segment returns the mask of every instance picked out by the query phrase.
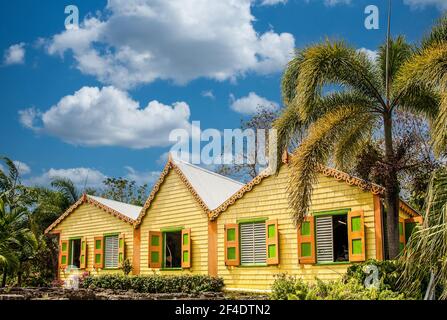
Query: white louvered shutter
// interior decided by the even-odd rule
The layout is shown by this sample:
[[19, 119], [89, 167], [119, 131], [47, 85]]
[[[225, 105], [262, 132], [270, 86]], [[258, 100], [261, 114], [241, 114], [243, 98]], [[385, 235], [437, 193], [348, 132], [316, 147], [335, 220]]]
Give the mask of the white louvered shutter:
[[119, 239], [118, 235], [114, 236], [109, 236], [105, 237], [105, 268], [117, 268], [118, 266], [119, 241]]
[[245, 223], [240, 225], [240, 238], [241, 242], [240, 246], [241, 254], [241, 264], [266, 264], [266, 230], [264, 222], [255, 223]]
[[334, 257], [333, 256], [333, 229], [332, 216], [327, 216], [325, 217], [316, 217], [316, 237], [317, 259], [317, 263], [324, 262], [333, 262]]

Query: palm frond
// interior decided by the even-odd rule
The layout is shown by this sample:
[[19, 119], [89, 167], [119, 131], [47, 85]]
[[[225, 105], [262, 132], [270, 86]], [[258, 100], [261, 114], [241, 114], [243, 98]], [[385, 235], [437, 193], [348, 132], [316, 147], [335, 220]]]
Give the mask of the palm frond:
[[80, 196], [80, 194], [77, 189], [73, 182], [69, 179], [65, 178], [56, 178], [51, 182], [51, 186], [55, 188], [65, 196], [66, 198], [70, 203], [71, 204], [75, 203]]
[[349, 171], [355, 163], [356, 157], [363, 151], [363, 147], [371, 140], [375, 128], [377, 128], [378, 120], [378, 116], [370, 113], [362, 113], [350, 121], [345, 123], [345, 130], [341, 133], [340, 138], [336, 141], [334, 153], [334, 160], [337, 168], [344, 171]]
[[434, 288], [438, 287], [441, 291], [439, 298], [443, 299], [447, 299], [447, 168], [444, 167], [435, 172], [431, 180], [425, 207], [424, 221], [422, 226], [417, 227], [416, 231], [412, 234], [400, 259], [403, 266], [403, 272], [400, 280], [402, 289], [414, 293], [422, 287], [427, 286], [427, 280], [432, 274]]
[[334, 85], [344, 87], [362, 94], [379, 104], [384, 105], [381, 93], [383, 89], [378, 70], [374, 63], [368, 59], [365, 53], [357, 51], [353, 48], [347, 46], [342, 42], [328, 42], [307, 48], [301, 52], [303, 59], [300, 63], [298, 76], [295, 80], [296, 84], [296, 95], [292, 103], [296, 104], [299, 107], [301, 118], [306, 119], [312, 112], [315, 106], [315, 102], [321, 95], [325, 85]]
[[292, 213], [292, 217], [296, 225], [300, 225], [307, 214], [311, 203], [311, 198], [313, 190], [313, 185], [317, 182], [319, 166], [326, 163], [330, 156], [331, 151], [335, 142], [344, 130], [344, 124], [359, 116], [361, 109], [357, 106], [342, 107], [335, 110], [330, 111], [320, 118], [309, 128], [309, 132], [307, 137], [302, 143], [300, 147], [296, 149], [293, 155], [291, 163], [291, 170], [288, 189], [290, 206], [294, 209]]
[[439, 155], [443, 155], [447, 153], [447, 90], [441, 93], [441, 103], [440, 103], [438, 115], [435, 121], [433, 128], [432, 138], [433, 146], [435, 153]]
[[441, 44], [447, 42], [447, 16], [446, 14], [442, 17], [441, 17], [433, 27], [430, 33], [423, 39], [421, 48], [422, 47], [424, 49]]
[[[390, 84], [392, 85], [392, 81], [395, 77], [404, 63], [412, 56], [414, 51], [412, 46], [406, 42], [404, 36], [399, 36], [395, 39], [390, 39], [389, 52], [389, 57], [388, 72]], [[385, 86], [386, 80], [386, 68], [387, 48], [386, 43], [379, 47], [378, 59], [383, 83], [383, 86]]]

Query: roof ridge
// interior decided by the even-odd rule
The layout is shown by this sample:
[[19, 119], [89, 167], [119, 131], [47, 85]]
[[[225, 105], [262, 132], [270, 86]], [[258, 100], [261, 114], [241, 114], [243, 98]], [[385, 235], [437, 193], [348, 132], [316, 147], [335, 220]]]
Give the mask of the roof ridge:
[[199, 166], [193, 164], [183, 160], [179, 159], [173, 159], [174, 162], [179, 162], [205, 172], [212, 175], [222, 178], [234, 183], [244, 186], [246, 184], [241, 182], [226, 176], [212, 171]]
[[122, 204], [123, 204], [140, 208], [142, 208], [142, 206], [140, 206], [132, 204], [129, 203], [116, 200], [107, 198], [94, 195], [85, 194], [87, 195], [85, 196], [95, 199], [95, 198], [98, 199], [103, 199], [109, 201], [116, 202]]
[[[131, 218], [124, 214], [97, 200], [91, 196], [84, 193], [78, 200], [74, 203], [62, 214], [49, 226], [47, 228], [44, 232], [44, 235], [48, 233], [52, 230], [77, 208], [84, 203], [88, 203], [97, 207], [117, 218], [132, 225], [134, 224], [136, 220]], [[101, 198], [106, 200], [115, 201], [103, 198]]]

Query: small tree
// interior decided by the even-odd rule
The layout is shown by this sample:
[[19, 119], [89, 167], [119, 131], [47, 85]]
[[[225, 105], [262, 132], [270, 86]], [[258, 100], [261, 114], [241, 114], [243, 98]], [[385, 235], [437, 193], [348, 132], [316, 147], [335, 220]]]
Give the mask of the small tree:
[[122, 263], [121, 268], [125, 276], [129, 275], [132, 271], [133, 269], [133, 267], [129, 259], [127, 257]]

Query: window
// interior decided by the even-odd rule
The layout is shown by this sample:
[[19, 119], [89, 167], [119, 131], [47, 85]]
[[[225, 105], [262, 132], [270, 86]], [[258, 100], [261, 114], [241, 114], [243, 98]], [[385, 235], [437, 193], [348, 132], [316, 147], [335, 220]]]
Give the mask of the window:
[[70, 250], [69, 257], [70, 265], [80, 268], [80, 264], [81, 244], [81, 239], [73, 239], [69, 241]]
[[241, 261], [241, 265], [266, 264], [266, 227], [265, 222], [256, 222], [252, 223], [240, 223], [240, 239], [241, 243], [240, 247]]
[[104, 240], [105, 244], [104, 252], [105, 256], [104, 264], [105, 268], [118, 268], [119, 243], [119, 236], [117, 235], [112, 235], [108, 236], [105, 236]]
[[339, 262], [344, 262], [349, 261], [349, 247], [348, 236], [347, 213], [340, 214], [316, 216], [316, 243], [317, 261], [318, 263]]
[[181, 268], [182, 266], [181, 262], [182, 250], [182, 231], [175, 231], [171, 232], [164, 232], [164, 262], [163, 267], [168, 268]]

